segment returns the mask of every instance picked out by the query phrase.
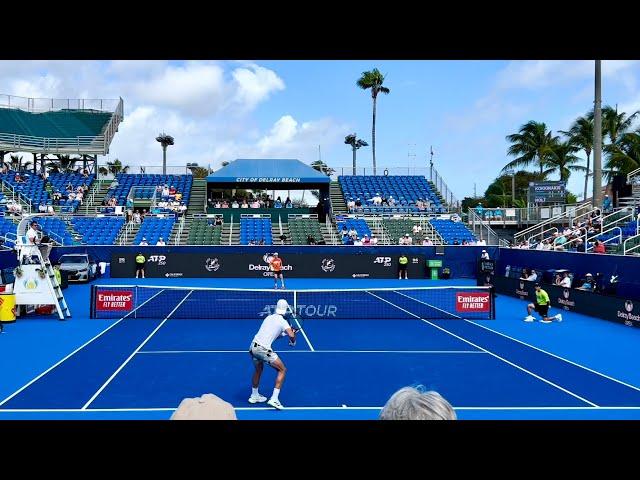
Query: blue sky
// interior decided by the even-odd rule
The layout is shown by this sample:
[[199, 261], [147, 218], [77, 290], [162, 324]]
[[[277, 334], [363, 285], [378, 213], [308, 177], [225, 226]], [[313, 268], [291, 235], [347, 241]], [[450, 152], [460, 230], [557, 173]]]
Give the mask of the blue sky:
[[[507, 161], [505, 137], [530, 120], [545, 121], [552, 130], [568, 129], [572, 120], [593, 106], [593, 61], [200, 61], [0, 61], [0, 93], [32, 97], [77, 98], [124, 98], [125, 118], [106, 160], [118, 158], [127, 165], [161, 165], [161, 150], [154, 138], [161, 130], [173, 135], [177, 144], [168, 151], [169, 165], [182, 165], [194, 161], [217, 169], [222, 161], [238, 158], [298, 158], [308, 163], [317, 159], [320, 144], [324, 162], [337, 169], [351, 166], [351, 151], [343, 142], [344, 136], [352, 132], [371, 143], [371, 97], [355, 86], [360, 72], [376, 67], [384, 73], [391, 93], [378, 101], [377, 154], [379, 168], [388, 167], [393, 174], [406, 172], [407, 167], [427, 169], [429, 145], [434, 145], [434, 163], [458, 198], [473, 194], [474, 182], [480, 195]], [[640, 61], [603, 61], [603, 101], [628, 112], [640, 109]], [[371, 169], [371, 147], [358, 150], [358, 167]], [[579, 193], [583, 179], [574, 174], [568, 187]]]

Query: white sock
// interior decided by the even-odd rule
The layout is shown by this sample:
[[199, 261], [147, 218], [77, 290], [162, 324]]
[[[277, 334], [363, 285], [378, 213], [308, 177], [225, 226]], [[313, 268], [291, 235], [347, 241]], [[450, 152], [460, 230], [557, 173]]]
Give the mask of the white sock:
[[280, 389], [276, 388], [274, 388], [273, 393], [271, 398], [274, 400], [278, 400], [279, 395], [280, 391]]
[[259, 395], [258, 388], [252, 388], [252, 396], [257, 396]]
[[557, 319], [560, 317], [560, 314], [557, 314], [553, 317]]

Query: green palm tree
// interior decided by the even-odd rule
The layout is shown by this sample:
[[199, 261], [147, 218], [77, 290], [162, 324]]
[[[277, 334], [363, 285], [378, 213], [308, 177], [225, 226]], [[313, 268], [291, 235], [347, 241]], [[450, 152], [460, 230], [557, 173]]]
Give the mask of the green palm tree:
[[517, 157], [503, 167], [503, 172], [507, 170], [528, 166], [532, 164], [537, 164], [542, 175], [546, 161], [546, 157], [549, 153], [549, 147], [554, 142], [557, 137], [553, 137], [551, 131], [547, 130], [547, 124], [533, 121], [530, 121], [520, 127], [518, 133], [509, 135], [505, 138], [512, 144], [508, 149], [508, 155]]
[[560, 181], [568, 181], [572, 171], [583, 171], [586, 167], [574, 165], [581, 160], [575, 154], [580, 148], [569, 142], [563, 142], [556, 138], [547, 148], [545, 159], [545, 167], [547, 167], [544, 174], [548, 175], [556, 171], [559, 171]]
[[605, 106], [602, 110], [602, 127], [603, 135], [606, 135], [609, 139], [609, 146], [616, 144], [619, 139], [626, 133], [628, 132], [637, 116], [640, 112], [637, 111], [628, 116], [625, 112], [618, 112], [617, 107]]
[[10, 163], [10, 168], [15, 171], [19, 171], [21, 166], [23, 157], [19, 155], [13, 154], [10, 155], [10, 160], [9, 165]]
[[640, 127], [634, 132], [626, 133], [621, 136], [618, 141], [609, 152], [605, 166], [604, 174], [608, 181], [614, 176], [618, 174], [627, 174], [633, 170], [640, 168]]
[[373, 166], [373, 172], [376, 176], [376, 161], [375, 138], [376, 114], [377, 98], [379, 93], [390, 94], [390, 89], [383, 86], [383, 84], [385, 77], [376, 67], [372, 70], [363, 72], [361, 76], [357, 81], [357, 86], [364, 90], [370, 89], [373, 103], [372, 124], [372, 144]]
[[120, 173], [127, 173], [130, 167], [128, 166], [123, 166], [119, 159], [116, 159], [112, 162], [107, 162], [107, 167], [108, 171], [114, 175], [114, 176]]
[[586, 164], [584, 182], [584, 199], [588, 198], [587, 197], [588, 179], [590, 174], [590, 158], [593, 148], [593, 110], [585, 116], [579, 117], [575, 120], [568, 131], [559, 131], [568, 137], [569, 143], [584, 151], [586, 156]]
[[109, 170], [103, 166], [100, 166], [98, 170], [99, 174], [105, 176], [103, 175], [107, 175], [109, 172]]

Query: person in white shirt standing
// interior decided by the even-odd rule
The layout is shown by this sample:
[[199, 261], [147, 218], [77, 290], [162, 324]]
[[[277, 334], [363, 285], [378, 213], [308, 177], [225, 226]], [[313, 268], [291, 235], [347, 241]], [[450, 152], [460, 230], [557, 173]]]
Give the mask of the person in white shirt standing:
[[27, 231], [26, 236], [29, 243], [30, 244], [34, 245], [34, 244], [38, 243], [38, 225], [36, 221], [32, 221], [30, 225], [30, 227]]
[[[279, 299], [276, 305], [275, 313], [267, 316], [263, 321], [259, 330], [251, 342], [249, 352], [255, 367], [255, 371], [252, 378], [252, 393], [248, 400], [252, 404], [267, 401], [267, 404], [279, 410], [284, 408], [279, 399], [279, 395], [286, 373], [286, 368], [283, 362], [271, 348], [273, 342], [281, 336], [289, 336], [289, 346], [295, 346], [296, 341], [295, 337], [297, 330], [288, 323], [283, 316], [288, 312], [289, 306], [285, 299]], [[273, 393], [269, 400], [260, 394], [258, 389], [260, 380], [264, 367], [265, 362], [278, 371], [276, 378]]]

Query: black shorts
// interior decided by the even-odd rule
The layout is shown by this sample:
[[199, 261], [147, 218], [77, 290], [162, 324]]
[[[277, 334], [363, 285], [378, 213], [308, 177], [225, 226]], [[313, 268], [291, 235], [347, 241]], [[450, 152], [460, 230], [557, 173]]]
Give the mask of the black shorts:
[[543, 305], [537, 304], [539, 303], [534, 303], [534, 307], [535, 311], [539, 313], [541, 316], [546, 317], [548, 314], [549, 308], [549, 304]]
[[408, 264], [399, 264], [399, 269], [400, 271], [404, 271], [408, 269], [407, 268]]
[[136, 270], [139, 271], [144, 269], [145, 265], [143, 262], [143, 264], [137, 263], [136, 266]]

